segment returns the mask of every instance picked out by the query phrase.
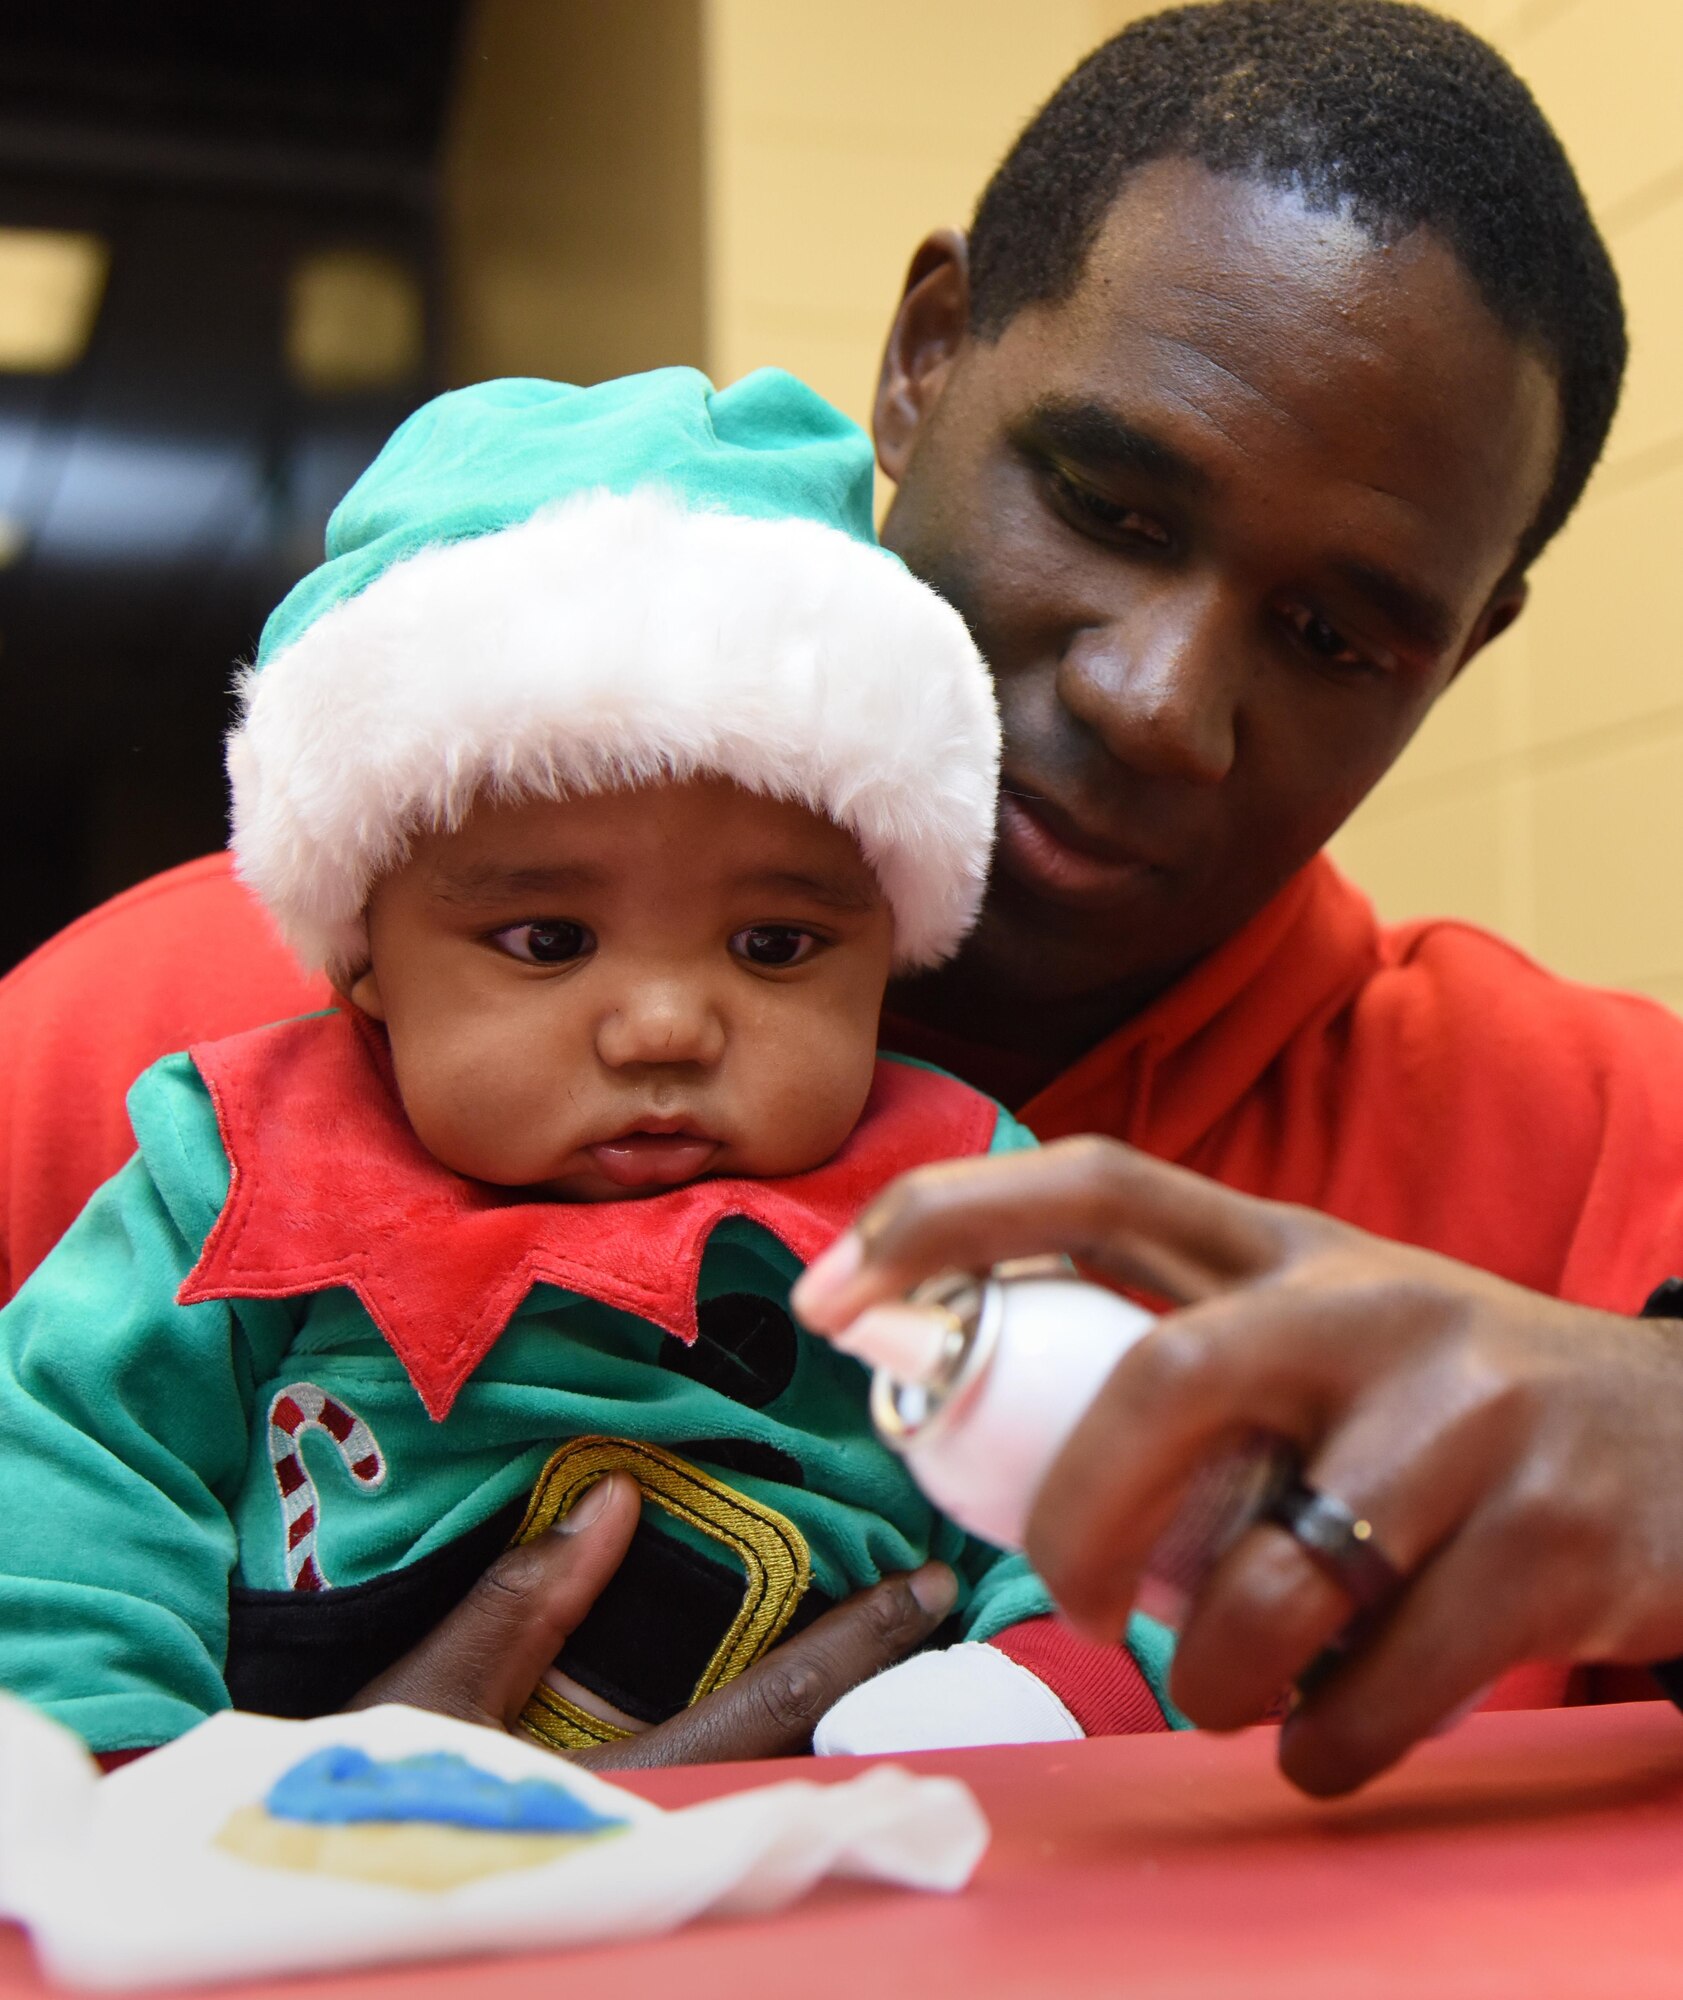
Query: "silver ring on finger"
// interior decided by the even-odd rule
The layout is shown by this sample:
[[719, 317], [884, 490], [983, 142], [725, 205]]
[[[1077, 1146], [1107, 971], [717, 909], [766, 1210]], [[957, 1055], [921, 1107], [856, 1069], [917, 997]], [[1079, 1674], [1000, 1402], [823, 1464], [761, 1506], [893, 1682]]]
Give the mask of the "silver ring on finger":
[[1404, 1582], [1403, 1574], [1378, 1544], [1371, 1523], [1330, 1494], [1325, 1494], [1301, 1479], [1291, 1480], [1276, 1494], [1261, 1518], [1284, 1529], [1316, 1567], [1351, 1598], [1360, 1613], [1372, 1611], [1396, 1594]]

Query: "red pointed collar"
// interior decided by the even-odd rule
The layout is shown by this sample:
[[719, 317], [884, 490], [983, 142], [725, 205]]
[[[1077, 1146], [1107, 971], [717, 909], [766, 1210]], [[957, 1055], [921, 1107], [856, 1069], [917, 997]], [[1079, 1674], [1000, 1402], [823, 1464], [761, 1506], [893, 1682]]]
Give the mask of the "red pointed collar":
[[690, 1343], [696, 1336], [695, 1292], [705, 1240], [728, 1216], [751, 1218], [807, 1262], [897, 1173], [914, 1165], [981, 1152], [991, 1141], [996, 1113], [991, 1102], [949, 1076], [880, 1061], [864, 1117], [840, 1152], [819, 1170], [778, 1180], [714, 1179], [635, 1201], [588, 1204], [510, 1200], [508, 1192], [456, 1176], [426, 1153], [403, 1117], [384, 1038], [361, 1018], [337, 1011], [195, 1047], [189, 1052], [212, 1098], [231, 1173], [227, 1201], [178, 1297], [181, 1304], [216, 1298], [282, 1298], [342, 1285], [354, 1291], [398, 1357], [431, 1416], [441, 1419], [535, 1282], [544, 1281], [636, 1314]]

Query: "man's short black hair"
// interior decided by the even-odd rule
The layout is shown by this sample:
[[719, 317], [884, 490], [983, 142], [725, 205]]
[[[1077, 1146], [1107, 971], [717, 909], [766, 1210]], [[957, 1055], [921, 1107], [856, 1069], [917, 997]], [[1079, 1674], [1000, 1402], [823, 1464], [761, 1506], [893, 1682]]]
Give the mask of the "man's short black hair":
[[1299, 190], [1314, 205], [1340, 209], [1382, 243], [1425, 224], [1449, 244], [1499, 322], [1549, 362], [1560, 390], [1562, 431], [1552, 483], [1518, 553], [1523, 568], [1566, 520], [1600, 454], [1616, 407], [1627, 348], [1617, 279], [1564, 151], [1527, 89], [1496, 52], [1460, 25], [1401, 0], [1222, 0], [1173, 9], [1133, 24], [1083, 61], [1033, 119], [983, 193], [971, 231], [972, 331], [992, 340], [1025, 305], [1066, 299], [1078, 284], [1088, 253], [1129, 172], [1148, 162], [1172, 156]]

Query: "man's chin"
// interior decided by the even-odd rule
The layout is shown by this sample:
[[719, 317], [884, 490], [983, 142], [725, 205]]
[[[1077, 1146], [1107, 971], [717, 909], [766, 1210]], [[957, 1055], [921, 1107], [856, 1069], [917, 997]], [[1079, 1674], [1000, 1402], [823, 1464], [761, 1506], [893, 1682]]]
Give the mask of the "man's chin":
[[992, 908], [954, 960], [914, 981], [897, 983], [889, 1002], [934, 1020], [948, 1014], [968, 1014], [976, 1002], [987, 1016], [1020, 1016], [1040, 1010], [1101, 1008], [1113, 1002], [1118, 1019], [1129, 1009], [1128, 995], [1138, 988], [1158, 989], [1172, 980], [1178, 967], [1162, 972], [1138, 949], [1117, 950], [1117, 938], [1130, 936], [1125, 925], [1101, 939], [1069, 935], [1074, 928], [1065, 912], [1062, 925]]
[[983, 918], [960, 957], [985, 978], [1048, 1002], [1075, 1001], [1158, 978], [1198, 955], [1198, 947], [1170, 934], [1163, 921], [1159, 883], [1147, 882], [1109, 899], [1101, 911], [1075, 911], [1003, 881], [996, 885]]

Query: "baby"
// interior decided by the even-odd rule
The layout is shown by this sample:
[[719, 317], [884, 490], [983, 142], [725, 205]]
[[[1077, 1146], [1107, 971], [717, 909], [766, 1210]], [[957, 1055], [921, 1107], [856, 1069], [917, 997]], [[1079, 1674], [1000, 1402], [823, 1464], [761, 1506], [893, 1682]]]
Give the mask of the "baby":
[[[0, 1587], [0, 1680], [109, 1753], [160, 1743], [227, 1704], [294, 1716], [331, 1711], [428, 1632], [505, 1545], [545, 1532], [596, 1479], [628, 1470], [647, 1502], [628, 1560], [527, 1707], [523, 1726], [552, 1747], [578, 1750], [670, 1716], [854, 1588], [936, 1556], [957, 1570], [960, 1638], [987, 1641], [1048, 1611], [1032, 1572], [942, 1520], [870, 1431], [863, 1369], [791, 1324], [786, 1293], [800, 1269], [886, 1181], [911, 1164], [1031, 1143], [1004, 1111], [944, 1074], [875, 1054], [886, 979], [951, 954], [977, 913], [989, 856], [999, 746], [988, 676], [960, 618], [873, 541], [869, 446], [853, 426], [790, 377], [766, 370], [720, 393], [693, 371], [671, 370], [591, 388], [501, 381], [440, 398], [406, 422], [333, 516], [326, 560], [273, 614], [228, 749], [240, 871], [308, 963], [329, 968], [339, 1008], [165, 1059], [138, 1081], [129, 1103], [139, 1148], [0, 1319], [0, 1501], [9, 1524]], [[1082, 1733], [1056, 1694], [999, 1648], [959, 1647], [994, 1736]]]

